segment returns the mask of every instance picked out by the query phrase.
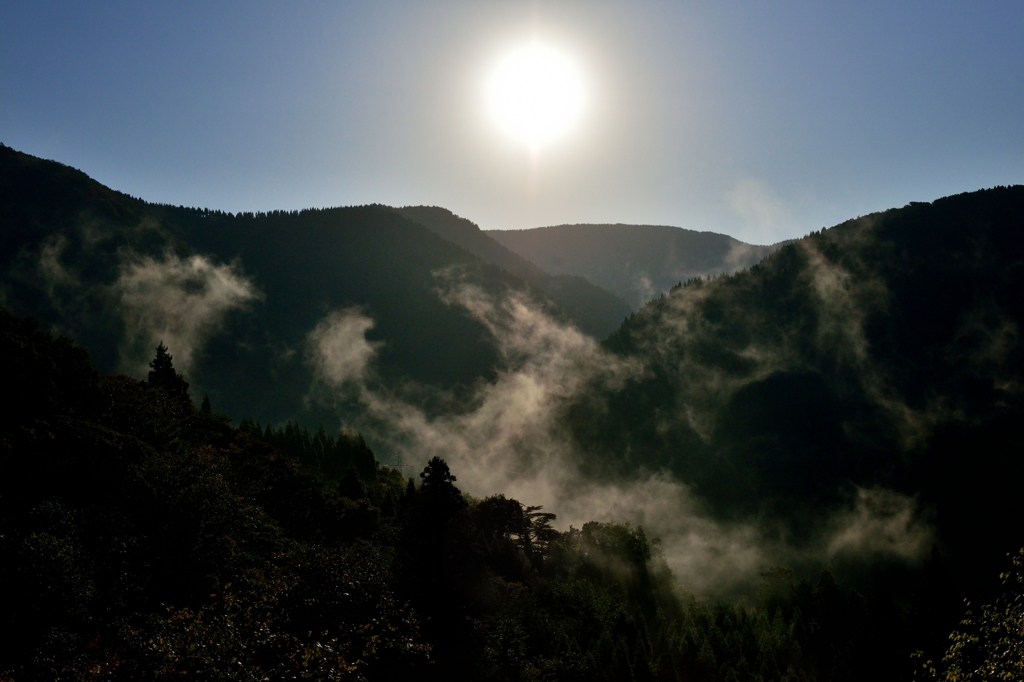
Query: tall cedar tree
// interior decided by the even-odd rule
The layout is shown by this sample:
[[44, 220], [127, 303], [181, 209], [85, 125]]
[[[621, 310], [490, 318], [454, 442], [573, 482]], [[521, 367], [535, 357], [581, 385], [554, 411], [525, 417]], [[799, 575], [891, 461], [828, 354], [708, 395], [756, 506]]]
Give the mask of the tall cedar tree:
[[189, 383], [184, 380], [183, 376], [174, 369], [172, 362], [173, 356], [168, 353], [168, 349], [161, 340], [156, 349], [156, 356], [150, 364], [151, 370], [148, 374], [148, 383], [150, 387], [163, 389], [172, 396], [185, 400], [189, 400]]

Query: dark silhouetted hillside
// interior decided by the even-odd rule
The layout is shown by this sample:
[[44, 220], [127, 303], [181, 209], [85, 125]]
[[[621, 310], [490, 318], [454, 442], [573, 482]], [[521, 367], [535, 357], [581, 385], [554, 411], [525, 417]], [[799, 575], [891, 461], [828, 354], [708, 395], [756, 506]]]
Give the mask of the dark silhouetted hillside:
[[[758, 596], [751, 603], [704, 602], [679, 591], [656, 540], [629, 524], [589, 522], [561, 533], [550, 526], [554, 516], [499, 493], [482, 500], [464, 496], [445, 460], [432, 458], [416, 481], [378, 464], [357, 435], [330, 438], [288, 426], [281, 430], [246, 422], [237, 430], [208, 406], [198, 410], [175, 390], [125, 377], [98, 374], [82, 349], [0, 309], [0, 367], [7, 390], [20, 398], [0, 413], [0, 618], [5, 634], [0, 671], [5, 679], [223, 679], [480, 680], [536, 679], [765, 680], [905, 679], [913, 664], [908, 654], [924, 644], [915, 607], [843, 589], [828, 570], [812, 581], [797, 581], [787, 569], [766, 570]], [[1011, 630], [998, 641], [985, 632], [984, 645], [1019, 646], [1019, 634]], [[956, 595], [929, 592], [929, 607]], [[955, 662], [969, 662], [973, 650], [965, 648]], [[168, 357], [153, 363], [175, 373]]]
[[969, 582], [992, 572], [1005, 553], [1024, 543], [1024, 517], [1018, 511], [1024, 477], [1024, 342], [1024, 188], [1017, 185], [959, 195], [862, 217], [798, 240], [746, 271], [709, 280], [692, 280], [647, 304], [604, 343], [615, 352], [643, 363], [647, 373], [624, 390], [607, 394], [598, 415], [580, 406], [573, 422], [586, 451], [600, 453], [615, 471], [639, 467], [674, 470], [725, 516], [787, 520], [796, 538], [812, 532], [825, 510], [852, 496], [854, 489], [886, 488], [915, 497], [938, 530], [940, 547], [951, 557], [959, 578]]
[[[994, 188], [860, 217], [785, 246], [732, 275], [690, 279], [641, 307], [602, 343], [551, 324], [588, 311], [442, 209], [418, 210], [418, 221], [383, 205], [247, 215], [149, 204], [101, 186], [76, 170], [0, 147], [0, 294], [5, 306], [42, 323], [0, 311], [0, 368], [11, 398], [0, 413], [0, 611], [9, 645], [0, 649], [0, 678], [133, 679], [187, 675], [204, 679], [310, 677], [367, 679], [905, 679], [914, 665], [907, 655], [920, 647], [936, 660], [960, 616], [962, 596], [988, 597], [986, 619], [1016, 599], [1011, 583], [996, 597], [1005, 554], [1024, 545], [1024, 187]], [[590, 522], [563, 532], [537, 507], [497, 494], [477, 501], [455, 487], [457, 471], [432, 456], [418, 482], [379, 464], [359, 434], [334, 429], [358, 400], [338, 390], [325, 404], [317, 377], [330, 372], [334, 388], [357, 384], [382, 403], [402, 390], [402, 399], [371, 415], [382, 433], [395, 420], [434, 416], [501, 392], [500, 377], [523, 386], [530, 404], [542, 404], [547, 433], [529, 431], [538, 411], [486, 436], [581, 460], [572, 484], [624, 496], [637, 480], [677, 491], [677, 539], [698, 543], [718, 532], [741, 549], [786, 547], [751, 559], [764, 584], [746, 605], [681, 597], [659, 545], [640, 526]], [[445, 293], [454, 281], [483, 294], [472, 302], [513, 301], [530, 343], [512, 344], [510, 352], [485, 314], [472, 317]], [[514, 376], [516, 354], [565, 353], [561, 360]], [[100, 374], [65, 332], [93, 350], [100, 370], [127, 369], [150, 381]], [[710, 239], [705, 263], [724, 262], [730, 242]], [[643, 499], [653, 521], [663, 500]], [[439, 434], [462, 426], [440, 419]], [[329, 425], [313, 434], [298, 424]]]
[[[4, 301], [15, 313], [36, 315], [48, 328], [77, 337], [104, 370], [144, 371], [144, 358], [160, 340], [188, 366], [190, 377], [230, 414], [280, 422], [294, 418], [314, 426], [323, 419], [337, 420], [336, 407], [320, 409], [308, 400], [314, 378], [306, 358], [308, 335], [330, 311], [352, 310], [374, 321], [366, 336], [375, 347], [376, 365], [384, 379], [456, 390], [494, 372], [496, 357], [487, 329], [438, 293], [453, 282], [472, 283], [491, 293], [531, 290], [542, 308], [593, 333], [607, 334], [629, 313], [628, 306], [579, 278], [554, 278], [520, 267], [530, 284], [499, 266], [517, 267], [513, 253], [495, 265], [388, 207], [372, 206], [251, 214], [150, 204], [109, 189], [67, 166], [0, 147], [0, 212], [4, 227], [0, 245], [0, 283]], [[504, 248], [475, 231], [499, 253]], [[148, 338], [162, 329], [169, 338]]]
[[447, 240], [464, 248], [482, 259], [499, 267], [528, 283], [544, 295], [550, 297], [581, 330], [602, 339], [616, 329], [632, 310], [626, 301], [595, 285], [577, 273], [551, 275], [492, 238], [496, 233], [482, 232], [477, 225], [440, 207], [419, 206], [396, 209], [400, 214], [429, 228]]

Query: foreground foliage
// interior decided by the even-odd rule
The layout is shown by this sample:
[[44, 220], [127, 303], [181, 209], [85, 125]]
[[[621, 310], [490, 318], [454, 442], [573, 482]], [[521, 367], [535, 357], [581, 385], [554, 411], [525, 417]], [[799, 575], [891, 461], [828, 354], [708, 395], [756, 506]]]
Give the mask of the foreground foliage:
[[[440, 458], [431, 460], [416, 482], [375, 463], [365, 443], [354, 434], [311, 434], [291, 424], [280, 430], [246, 421], [236, 430], [206, 402], [197, 411], [165, 348], [159, 349], [148, 382], [96, 373], [85, 352], [66, 339], [54, 339], [34, 322], [0, 311], [0, 354], [8, 392], [17, 398], [0, 419], [0, 621], [6, 639], [0, 651], [0, 679], [41, 680], [201, 679], [206, 680], [316, 679], [321, 680], [826, 680], [905, 679], [920, 623], [932, 617], [918, 606], [842, 589], [827, 571], [813, 584], [780, 569], [767, 572], [759, 596], [747, 603], [708, 602], [687, 594], [676, 585], [656, 541], [629, 524], [592, 523], [560, 533], [552, 527], [553, 515], [501, 495], [471, 500], [457, 488], [457, 477]], [[1021, 643], [1019, 591], [967, 620], [948, 659], [949, 679], [990, 679], [970, 670], [1017, 670], [1003, 652]], [[1011, 581], [1019, 587], [1020, 557]]]
[[967, 616], [960, 622], [961, 628], [949, 635], [950, 646], [937, 670], [930, 660], [923, 667], [927, 678], [944, 682], [979, 682], [983, 680], [1015, 681], [1024, 679], [1024, 548], [1012, 557], [1012, 569], [1000, 575], [1004, 590], [994, 603], [982, 605], [978, 613], [968, 604]]

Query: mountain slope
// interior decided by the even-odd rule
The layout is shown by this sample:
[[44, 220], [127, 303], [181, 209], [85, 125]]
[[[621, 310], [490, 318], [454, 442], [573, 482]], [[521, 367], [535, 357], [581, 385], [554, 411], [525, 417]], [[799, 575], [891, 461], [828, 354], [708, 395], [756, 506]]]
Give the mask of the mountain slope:
[[826, 570], [815, 583], [796, 584], [784, 570], [766, 572], [756, 602], [700, 601], [679, 590], [658, 545], [638, 526], [591, 522], [561, 533], [550, 526], [553, 515], [501, 494], [482, 500], [463, 497], [445, 461], [431, 460], [417, 486], [393, 469], [379, 466], [359, 439], [346, 444], [293, 429], [260, 429], [250, 422], [232, 430], [224, 416], [194, 408], [166, 383], [97, 374], [84, 350], [0, 309], [0, 374], [17, 400], [0, 413], [0, 616], [6, 638], [0, 660], [6, 679], [226, 679], [317, 679], [339, 679], [504, 681], [510, 679], [570, 679], [831, 680], [839, 669], [850, 679], [908, 679], [913, 650], [941, 651], [961, 609], [942, 614], [939, 608], [959, 595], [928, 591], [909, 605], [843, 591]]
[[[765, 523], [757, 527], [809, 546], [836, 510], [869, 507], [866, 522], [846, 541], [867, 557], [883, 542], [886, 555], [919, 560], [931, 527], [961, 576], [988, 575], [1002, 555], [1024, 541], [1024, 522], [1018, 510], [1024, 463], [1018, 452], [1024, 432], [1024, 186], [969, 193], [858, 218], [784, 246], [747, 271], [681, 285], [643, 307], [603, 343], [629, 369], [605, 383], [590, 384], [586, 369], [606, 360], [575, 334], [536, 335], [542, 353], [568, 352], [581, 362], [535, 362], [557, 390], [522, 426], [525, 433], [540, 420], [544, 447], [550, 439], [589, 460], [579, 471], [621, 480], [643, 472], [669, 471], [681, 479], [720, 520]], [[158, 341], [165, 341], [198, 395], [208, 390], [216, 408], [238, 417], [336, 426], [351, 404], [343, 394], [318, 403], [310, 336], [331, 313], [356, 310], [344, 338], [330, 339], [337, 385], [356, 379], [382, 400], [412, 384], [420, 393], [399, 406], [405, 415], [424, 407], [424, 423], [454, 404], [450, 396], [500, 396], [500, 378], [524, 378], [500, 363], [534, 347], [498, 346], [494, 326], [447, 302], [443, 290], [460, 281], [496, 300], [528, 289], [521, 280], [385, 206], [235, 215], [221, 212], [153, 205], [103, 187], [78, 171], [0, 147], [0, 294], [6, 308], [39, 316], [49, 328], [73, 335], [93, 352], [101, 369], [128, 368], [140, 377]], [[549, 302], [533, 300], [526, 332], [549, 330], [536, 308], [564, 321], [569, 314]], [[493, 437], [467, 439], [476, 460]], [[510, 448], [528, 453], [529, 439], [509, 438]], [[920, 541], [908, 548], [908, 528]]]
[[[234, 415], [276, 421], [303, 417], [306, 422], [336, 421], [336, 411], [312, 407], [309, 398], [314, 377], [306, 356], [309, 334], [332, 310], [358, 310], [375, 321], [367, 335], [383, 379], [399, 383], [409, 380], [443, 389], [457, 389], [493, 372], [497, 358], [487, 329], [437, 293], [454, 282], [467, 282], [493, 293], [526, 289], [524, 282], [388, 208], [373, 206], [259, 214], [239, 214], [150, 204], [102, 186], [79, 171], [0, 146], [0, 213], [4, 227], [0, 243], [0, 281], [3, 303], [17, 314], [35, 314], [50, 328], [80, 340], [104, 371], [123, 370], [141, 375], [156, 343], [163, 339], [197, 388], [210, 392], [218, 408]], [[571, 320], [571, 314], [543, 301], [549, 313]]]
[[403, 216], [424, 225], [447, 240], [464, 248], [487, 262], [491, 263], [518, 277], [549, 297], [568, 313], [581, 330], [602, 339], [616, 329], [632, 310], [627, 302], [575, 274], [561, 274], [553, 276], [504, 246], [489, 233], [483, 231], [475, 224], [440, 207], [415, 206], [396, 209]]
[[675, 227], [643, 225], [575, 224], [520, 230], [488, 231], [488, 235], [514, 252], [552, 273], [583, 276], [637, 307], [678, 283], [694, 277], [730, 273], [755, 264], [778, 246], [757, 246], [744, 243], [727, 236], [710, 232], [698, 232]]
[[962, 577], [985, 572], [1024, 540], [1024, 521], [1017, 510], [1024, 471], [1019, 445], [1024, 439], [1024, 346], [1019, 335], [1024, 322], [1024, 186], [969, 193], [858, 218], [789, 244], [746, 272], [680, 286], [645, 306], [605, 342], [608, 348], [645, 366], [645, 375], [622, 390], [605, 392], [598, 413], [579, 405], [572, 421], [578, 440], [620, 474], [639, 467], [671, 469], [688, 482], [723, 515], [788, 520], [791, 534], [811, 538], [824, 510], [854, 496], [885, 488], [916, 499], [938, 529], [940, 545], [954, 560]]

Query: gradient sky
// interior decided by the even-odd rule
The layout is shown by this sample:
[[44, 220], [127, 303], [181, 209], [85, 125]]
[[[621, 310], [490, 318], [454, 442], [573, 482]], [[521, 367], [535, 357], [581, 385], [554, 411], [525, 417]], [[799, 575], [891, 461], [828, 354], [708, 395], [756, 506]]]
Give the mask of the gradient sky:
[[[526, 228], [568, 222], [652, 223], [723, 232], [759, 244], [792, 237], [868, 212], [994, 185], [1024, 183], [1024, 2], [924, 2], [570, 2], [343, 2], [0, 3], [0, 141], [19, 150], [76, 166], [109, 186], [151, 201], [241, 211], [375, 203], [442, 205], [488, 229]], [[536, 38], [574, 57], [587, 82], [588, 104], [575, 130], [536, 153], [500, 133], [485, 113], [483, 92], [488, 70], [507, 52]]]

